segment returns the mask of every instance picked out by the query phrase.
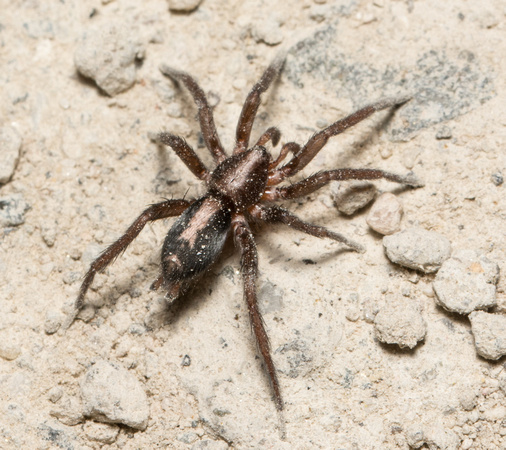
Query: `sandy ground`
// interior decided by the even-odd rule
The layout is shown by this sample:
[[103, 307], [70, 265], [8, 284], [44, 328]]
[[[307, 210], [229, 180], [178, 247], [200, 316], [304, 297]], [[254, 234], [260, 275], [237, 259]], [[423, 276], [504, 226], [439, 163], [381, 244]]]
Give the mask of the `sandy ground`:
[[[164, 315], [163, 293], [148, 290], [158, 274], [159, 253], [170, 220], [149, 225], [129, 249], [95, 281], [84, 315], [89, 321], [77, 320], [65, 333], [59, 328], [91, 260], [108, 244], [116, 239], [147, 205], [165, 198], [198, 197], [204, 189], [169, 149], [159, 149], [147, 135], [164, 129], [184, 136], [210, 166], [211, 158], [203, 147], [191, 98], [158, 72], [161, 62], [192, 73], [212, 99], [218, 131], [227, 150], [232, 147], [236, 121], [247, 92], [280, 49], [289, 53], [281, 79], [266, 96], [252, 134], [257, 137], [267, 126], [280, 126], [284, 141], [303, 142], [314, 132], [364, 104], [387, 95], [410, 93], [416, 98], [393, 116], [382, 112], [331, 141], [303, 173], [338, 167], [375, 167], [399, 173], [414, 171], [427, 185], [419, 190], [404, 189], [385, 181], [375, 183], [380, 190], [396, 193], [404, 208], [402, 227], [418, 226], [447, 236], [454, 249], [476, 249], [505, 269], [505, 186], [499, 179], [506, 174], [506, 5], [499, 0], [477, 2], [310, 0], [221, 2], [206, 0], [192, 13], [174, 13], [164, 0], [12, 2], [0, 1], [0, 126], [17, 132], [22, 139], [20, 158], [11, 180], [0, 187], [3, 208], [17, 194], [19, 225], [6, 224], [0, 233], [0, 448], [76, 449], [107, 448], [291, 448], [387, 449], [399, 448], [506, 449], [506, 375], [502, 362], [478, 358], [468, 318], [436, 307], [432, 286], [433, 277], [391, 264], [384, 254], [381, 237], [366, 226], [366, 210], [346, 219], [334, 207], [331, 186], [285, 206], [301, 217], [350, 236], [368, 248], [364, 255], [346, 251], [342, 245], [306, 236], [282, 227], [263, 227], [256, 231], [260, 260], [260, 298], [286, 405], [283, 419], [278, 417], [253, 338], [243, 297], [238, 256], [231, 245], [183, 306]], [[86, 373], [100, 361], [108, 361], [129, 372], [147, 395], [150, 418], [144, 431], [123, 425], [104, 425], [85, 417], [81, 387]], [[136, 50], [135, 85], [112, 98], [76, 72], [74, 57], [84, 34], [111, 24], [126, 28]], [[428, 327], [425, 340], [409, 351], [377, 342], [369, 315], [388, 297], [406, 297], [418, 303]], [[505, 276], [499, 278], [496, 313], [506, 312]]]

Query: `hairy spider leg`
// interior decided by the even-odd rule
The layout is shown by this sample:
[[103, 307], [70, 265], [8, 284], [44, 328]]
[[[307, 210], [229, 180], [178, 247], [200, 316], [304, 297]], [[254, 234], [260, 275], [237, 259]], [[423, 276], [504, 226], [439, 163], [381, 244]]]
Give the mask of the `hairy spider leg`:
[[260, 104], [261, 98], [261, 94], [265, 92], [282, 70], [285, 60], [285, 55], [281, 55], [277, 57], [265, 71], [259, 81], [253, 86], [246, 99], [239, 118], [236, 130], [236, 141], [235, 148], [233, 153], [235, 154], [243, 152], [248, 149], [249, 140], [254, 120]]
[[301, 149], [288, 163], [272, 172], [269, 177], [268, 185], [270, 186], [278, 184], [286, 178], [294, 175], [304, 168], [318, 153], [325, 145], [330, 138], [339, 134], [370, 116], [375, 112], [394, 106], [398, 106], [403, 104], [410, 100], [410, 97], [397, 97], [384, 99], [364, 107], [355, 112], [343, 119], [337, 121], [328, 127], [313, 135]]
[[206, 146], [213, 156], [216, 162], [219, 163], [226, 159], [227, 156], [221, 143], [215, 125], [212, 110], [208, 102], [204, 92], [192, 76], [185, 72], [177, 70], [165, 65], [161, 65], [160, 70], [163, 74], [171, 78], [177, 82], [182, 82], [190, 92], [198, 109], [198, 117], [203, 138]]
[[157, 140], [163, 144], [171, 147], [177, 155], [195, 176], [201, 180], [207, 181], [210, 177], [210, 173], [193, 149], [184, 139], [180, 137], [167, 132], [163, 132], [158, 134]]
[[282, 223], [294, 229], [319, 238], [328, 238], [342, 243], [346, 245], [359, 253], [363, 253], [365, 250], [363, 246], [349, 239], [343, 235], [329, 230], [327, 228], [320, 226], [311, 224], [302, 220], [287, 210], [277, 206], [271, 206], [267, 207], [256, 205], [250, 210], [251, 215], [256, 218], [268, 223]]
[[178, 216], [186, 210], [192, 203], [185, 200], [167, 200], [165, 201], [151, 205], [135, 220], [121, 237], [112, 244], [97, 258], [92, 263], [82, 282], [78, 296], [75, 305], [75, 316], [82, 309], [85, 295], [93, 280], [96, 273], [102, 271], [120, 255], [132, 242], [139, 234], [148, 222], [170, 217]]
[[272, 201], [298, 198], [313, 193], [332, 181], [359, 180], [367, 180], [384, 179], [394, 182], [407, 185], [415, 188], [422, 187], [423, 183], [418, 180], [412, 172], [404, 176], [389, 172], [377, 169], [369, 169], [365, 168], [357, 169], [344, 168], [318, 172], [296, 183], [286, 186], [276, 186], [268, 188], [262, 197], [262, 201]]
[[276, 370], [270, 352], [270, 345], [269, 340], [258, 305], [256, 289], [256, 282], [258, 275], [258, 255], [254, 238], [250, 228], [245, 218], [242, 214], [235, 214], [232, 220], [234, 242], [240, 250], [241, 256], [241, 269], [243, 280], [244, 295], [247, 303], [250, 320], [259, 349], [265, 363], [274, 393], [276, 407], [280, 412], [283, 408], [283, 402]]

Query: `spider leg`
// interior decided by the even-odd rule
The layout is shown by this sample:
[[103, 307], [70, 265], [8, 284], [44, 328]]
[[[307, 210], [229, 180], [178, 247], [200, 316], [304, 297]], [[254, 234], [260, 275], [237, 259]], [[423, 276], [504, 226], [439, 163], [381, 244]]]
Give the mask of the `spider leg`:
[[88, 289], [93, 281], [95, 274], [102, 271], [112, 262], [128, 247], [141, 231], [148, 222], [180, 215], [184, 210], [190, 206], [190, 202], [183, 200], [166, 200], [166, 201], [151, 205], [133, 222], [123, 235], [105, 250], [98, 258], [94, 260], [85, 276], [80, 288], [79, 294], [75, 303], [74, 314], [70, 322], [67, 327], [70, 325], [84, 305], [84, 298]]
[[292, 228], [310, 235], [321, 238], [329, 238], [344, 244], [356, 251], [362, 253], [365, 251], [363, 246], [338, 233], [329, 230], [323, 227], [307, 223], [283, 208], [276, 206], [264, 207], [256, 204], [250, 211], [251, 215], [254, 217], [269, 223], [282, 223]]
[[283, 55], [277, 57], [266, 70], [258, 82], [253, 87], [247, 97], [242, 109], [236, 131], [236, 142], [234, 152], [234, 154], [240, 153], [244, 151], [248, 148], [249, 141], [252, 128], [255, 117], [260, 104], [261, 94], [265, 92], [273, 81], [278, 75], [282, 69], [285, 61], [285, 56]]
[[376, 169], [346, 169], [339, 169], [319, 172], [303, 180], [288, 186], [274, 187], [267, 188], [262, 200], [267, 201], [273, 201], [283, 199], [291, 199], [301, 197], [309, 194], [319, 189], [332, 181], [353, 180], [363, 180], [386, 179], [390, 181], [407, 185], [415, 188], [424, 186], [411, 172], [404, 176]]
[[163, 132], [158, 134], [158, 141], [165, 145], [169, 145], [195, 176], [202, 180], [208, 180], [210, 175], [208, 170], [192, 148], [188, 144], [184, 139], [180, 137], [167, 132]]
[[211, 107], [210, 107], [204, 92], [192, 76], [185, 72], [174, 69], [165, 65], [161, 65], [160, 70], [163, 74], [171, 78], [177, 82], [182, 82], [190, 92], [198, 108], [198, 115], [201, 129], [204, 141], [207, 147], [213, 156], [216, 162], [221, 162], [226, 158], [226, 154], [220, 141], [215, 125]]
[[276, 407], [280, 412], [283, 408], [283, 402], [275, 367], [270, 352], [270, 346], [268, 337], [261, 314], [259, 310], [256, 292], [256, 281], [258, 274], [258, 256], [253, 235], [246, 220], [243, 215], [236, 215], [233, 219], [233, 229], [234, 241], [241, 251], [241, 270], [243, 278], [244, 288], [244, 295], [247, 303], [250, 319], [260, 352], [264, 360], [267, 370], [274, 392]]
[[270, 175], [268, 184], [273, 185], [277, 184], [286, 178], [294, 175], [304, 168], [317, 154], [325, 145], [330, 137], [336, 136], [370, 116], [375, 112], [394, 106], [398, 106], [410, 100], [410, 97], [395, 97], [381, 100], [377, 102], [362, 108], [343, 119], [332, 124], [328, 127], [313, 135], [297, 154], [286, 164], [280, 168], [276, 170]]

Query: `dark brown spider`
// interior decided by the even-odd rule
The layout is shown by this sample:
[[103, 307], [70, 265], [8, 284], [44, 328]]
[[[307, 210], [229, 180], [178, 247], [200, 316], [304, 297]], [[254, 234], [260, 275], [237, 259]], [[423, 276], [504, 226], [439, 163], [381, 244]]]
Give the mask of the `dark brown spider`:
[[[171, 147], [192, 173], [207, 184], [208, 192], [197, 200], [168, 200], [151, 205], [140, 215], [120, 238], [106, 249], [91, 265], [80, 288], [73, 318], [82, 308], [85, 295], [97, 272], [101, 272], [126, 249], [148, 222], [175, 216], [179, 216], [167, 234], [161, 253], [161, 274], [152, 285], [153, 290], [163, 286], [167, 291], [167, 297], [171, 302], [183, 294], [217, 260], [230, 233], [241, 254], [241, 267], [245, 297], [253, 330], [272, 385], [277, 409], [283, 410], [283, 402], [276, 372], [270, 352], [269, 341], [258, 306], [256, 290], [258, 271], [258, 257], [254, 238], [250, 226], [251, 221], [281, 223], [313, 236], [339, 241], [356, 251], [363, 251], [362, 246], [335, 232], [303, 221], [286, 210], [270, 203], [305, 196], [321, 188], [333, 180], [368, 180], [381, 178], [415, 187], [421, 186], [413, 175], [402, 176], [376, 169], [338, 169], [319, 172], [293, 184], [278, 186], [281, 182], [302, 170], [316, 155], [330, 138], [363, 120], [375, 112], [386, 108], [403, 104], [409, 99], [405, 97], [382, 100], [365, 107], [313, 135], [303, 147], [291, 141], [282, 146], [279, 156], [274, 160], [263, 145], [270, 141], [274, 147], [280, 141], [280, 131], [274, 127], [268, 128], [253, 147], [249, 147], [251, 130], [260, 102], [260, 98], [282, 69], [285, 58], [278, 58], [270, 65], [249, 94], [242, 109], [236, 131], [236, 142], [232, 157], [227, 155], [218, 137], [211, 109], [203, 91], [192, 77], [186, 73], [164, 66], [160, 70], [175, 81], [183, 83], [191, 94], [198, 108], [198, 115], [204, 142], [217, 164], [213, 172], [208, 169], [190, 146], [181, 138], [165, 131], [157, 136], [160, 142]], [[289, 153], [293, 154], [288, 163], [278, 167]]]

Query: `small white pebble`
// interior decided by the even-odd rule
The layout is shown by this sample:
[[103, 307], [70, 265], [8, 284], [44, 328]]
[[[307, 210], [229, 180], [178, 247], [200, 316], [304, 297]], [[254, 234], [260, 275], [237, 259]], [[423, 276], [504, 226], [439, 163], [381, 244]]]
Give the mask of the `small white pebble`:
[[381, 308], [374, 319], [375, 333], [377, 338], [382, 342], [389, 344], [395, 344], [402, 348], [414, 348], [418, 342], [424, 339], [426, 332], [427, 326], [420, 309], [417, 303], [412, 300], [405, 298], [389, 298]]
[[63, 394], [63, 390], [60, 386], [56, 386], [52, 388], [51, 388], [49, 392], [48, 393], [48, 399], [53, 403], [55, 403], [60, 400]]
[[356, 322], [360, 317], [360, 312], [361, 314], [359, 303], [359, 298], [357, 293], [352, 293], [346, 301], [345, 306], [345, 315], [346, 319], [352, 322]]
[[387, 159], [391, 157], [393, 153], [393, 150], [391, 146], [385, 145], [387, 146], [383, 146], [380, 150], [380, 155], [382, 158], [383, 159]]
[[421, 149], [413, 147], [410, 147], [404, 151], [403, 158], [403, 164], [407, 169], [412, 170], [415, 165], [417, 159], [421, 152]]
[[477, 393], [471, 388], [469, 387], [463, 391], [460, 397], [460, 404], [465, 411], [470, 411], [474, 409], [476, 407], [477, 403]]
[[15, 360], [21, 353], [21, 347], [18, 340], [14, 334], [10, 333], [4, 329], [0, 336], [0, 358], [10, 361]]
[[203, 0], [168, 0], [169, 10], [179, 12], [190, 12], [194, 10], [199, 6], [202, 1]]
[[471, 328], [475, 341], [475, 346], [478, 354], [487, 359], [496, 360], [506, 354], [506, 315], [498, 314], [493, 314], [481, 311], [475, 311], [470, 314], [469, 318], [471, 322]]
[[172, 102], [167, 106], [166, 111], [167, 115], [168, 115], [173, 118], [181, 118], [183, 115], [181, 104], [178, 102]]
[[258, 21], [254, 26], [252, 30], [252, 35], [256, 42], [263, 42], [268, 45], [274, 46], [280, 44], [283, 40], [283, 34], [281, 30], [281, 25], [279, 21], [272, 17], [267, 17], [262, 20]]
[[390, 235], [400, 230], [400, 226], [403, 210], [401, 203], [394, 194], [386, 192], [382, 194], [376, 199], [367, 216], [366, 220], [369, 226], [375, 231], [383, 235]]
[[472, 448], [473, 444], [473, 440], [469, 438], [467, 438], [463, 440], [460, 447], [461, 450], [468, 450]]
[[246, 79], [242, 78], [237, 78], [232, 81], [232, 85], [234, 89], [236, 89], [240, 91], [244, 90], [247, 85], [247, 83]]

